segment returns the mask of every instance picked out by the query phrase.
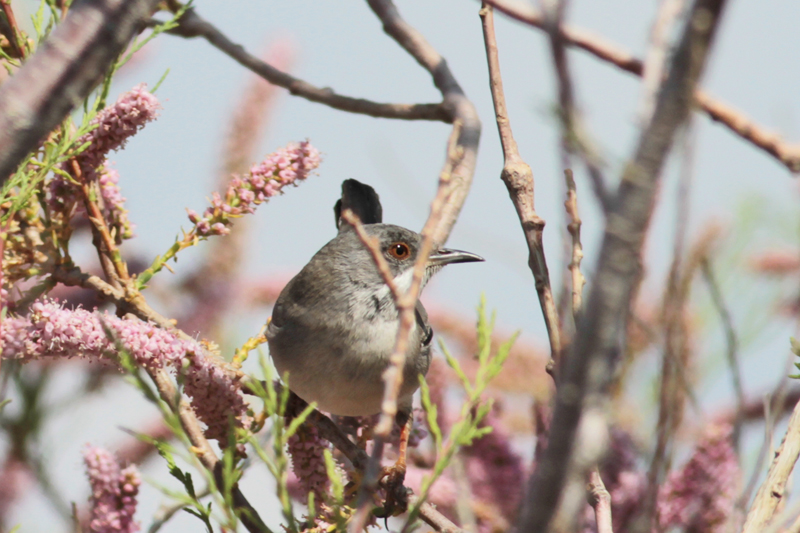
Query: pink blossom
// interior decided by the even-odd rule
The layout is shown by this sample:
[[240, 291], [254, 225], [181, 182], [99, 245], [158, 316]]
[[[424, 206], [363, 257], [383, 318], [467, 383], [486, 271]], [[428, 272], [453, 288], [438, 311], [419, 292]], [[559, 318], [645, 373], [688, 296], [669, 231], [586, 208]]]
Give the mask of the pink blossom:
[[129, 239], [133, 237], [134, 225], [128, 220], [128, 212], [124, 207], [125, 198], [122, 195], [118, 184], [119, 180], [119, 176], [118, 172], [106, 163], [101, 168], [99, 175], [99, 183], [102, 201], [103, 214], [109, 227], [116, 230], [117, 240]]
[[298, 481], [303, 499], [307, 498], [308, 493], [313, 492], [317, 503], [324, 502], [327, 498], [328, 491], [330, 484], [324, 458], [324, 450], [329, 447], [328, 441], [320, 437], [317, 428], [307, 424], [300, 427], [297, 432], [288, 439], [288, 452], [292, 460], [292, 469]]
[[491, 427], [493, 431], [474, 441], [472, 445], [464, 448], [464, 453], [467, 457], [466, 468], [473, 496], [480, 500], [493, 503], [509, 521], [514, 521], [524, 490], [525, 470], [522, 459], [511, 447], [509, 434], [503, 427], [499, 418], [494, 412], [490, 412], [486, 419], [481, 423], [481, 427]]
[[[42, 299], [33, 303], [28, 317], [9, 316], [0, 324], [0, 340], [2, 344], [1, 358], [29, 360], [47, 357], [81, 357], [99, 360], [117, 353], [117, 342], [129, 354], [136, 364], [150, 370], [171, 367], [184, 373], [186, 380], [185, 391], [191, 398], [191, 404], [201, 421], [208, 425], [208, 437], [217, 439], [224, 444], [227, 437], [230, 417], [240, 426], [248, 424], [247, 405], [241, 395], [241, 384], [237, 374], [227, 369], [223, 360], [215, 361], [198, 341], [177, 338], [173, 333], [136, 318], [121, 318], [105, 313], [92, 312], [82, 309], [67, 310], [53, 300]], [[112, 333], [111, 339], [106, 330]]]
[[[80, 168], [82, 180], [86, 183], [99, 181], [101, 197], [104, 205], [103, 211], [108, 225], [117, 229], [118, 241], [132, 237], [132, 228], [127, 219], [127, 212], [123, 207], [124, 200], [119, 191], [117, 171], [110, 170], [106, 158], [110, 152], [122, 148], [130, 137], [138, 131], [147, 123], [155, 119], [160, 106], [155, 96], [146, 91], [145, 84], [139, 84], [127, 93], [122, 94], [114, 104], [100, 111], [90, 123], [96, 127], [76, 140], [75, 147], [89, 143], [85, 150], [73, 158]], [[51, 210], [71, 216], [79, 195], [78, 185], [59, 175], [55, 175], [48, 185], [48, 204]], [[71, 160], [62, 165], [62, 170], [72, 175], [74, 171]]]
[[146, 123], [155, 119], [161, 106], [155, 96], [146, 90], [146, 84], [139, 84], [130, 91], [121, 95], [114, 104], [100, 111], [90, 123], [98, 126], [76, 141], [77, 147], [89, 141], [87, 149], [78, 156], [78, 161], [82, 169], [95, 169], [103, 163], [109, 152], [122, 148], [130, 137], [137, 133]]
[[280, 193], [285, 186], [297, 183], [307, 178], [310, 173], [320, 165], [320, 153], [307, 141], [299, 143], [291, 143], [268, 156], [264, 161], [252, 167], [247, 178], [234, 176], [229, 184], [224, 199], [216, 192], [212, 194], [211, 207], [207, 208], [201, 218], [195, 211], [187, 210], [190, 221], [194, 224], [194, 233], [202, 238], [214, 235], [224, 235], [229, 233], [233, 218], [253, 213], [256, 207], [271, 197]]
[[96, 359], [117, 351], [114, 342], [108, 337], [105, 328], [109, 329], [137, 364], [152, 369], [173, 365], [186, 354], [203, 350], [197, 342], [180, 340], [167, 331], [135, 318], [120, 318], [106, 313], [102, 314], [81, 309], [67, 310], [56, 302], [48, 299], [42, 299], [32, 303], [28, 317], [9, 317], [3, 322], [0, 332], [3, 342], [1, 357], [27, 360], [45, 357], [84, 357]]
[[726, 424], [711, 426], [696, 446], [692, 456], [682, 469], [671, 472], [659, 493], [657, 508], [658, 523], [663, 528], [678, 526], [692, 530], [712, 533], [725, 531], [726, 523], [733, 513], [740, 475], [740, 470], [732, 442], [732, 427]]
[[139, 531], [140, 525], [133, 519], [136, 509], [136, 498], [141, 482], [137, 469], [132, 465], [123, 469], [119, 462], [107, 451], [100, 448], [87, 446], [84, 452], [84, 459], [92, 492], [90, 500], [92, 505], [89, 530], [94, 533], [133, 533]]
[[239, 427], [249, 425], [250, 419], [247, 415], [248, 406], [241, 395], [240, 375], [227, 368], [227, 364], [221, 360], [214, 360], [202, 351], [195, 351], [187, 354], [190, 363], [184, 371], [185, 377], [184, 390], [192, 399], [191, 404], [199, 419], [207, 425], [206, 437], [218, 440], [225, 447], [231, 420]]

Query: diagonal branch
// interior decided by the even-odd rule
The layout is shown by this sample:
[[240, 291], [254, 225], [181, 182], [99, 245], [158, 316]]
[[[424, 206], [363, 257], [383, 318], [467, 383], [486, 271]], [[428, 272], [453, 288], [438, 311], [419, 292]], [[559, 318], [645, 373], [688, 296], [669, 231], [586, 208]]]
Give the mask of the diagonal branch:
[[595, 277], [572, 347], [562, 366], [548, 446], [536, 471], [530, 480], [527, 503], [523, 507], [518, 527], [520, 531], [535, 533], [545, 532], [558, 509], [569, 469], [578, 462], [588, 470], [604, 452], [604, 446], [578, 439], [578, 427], [590, 421], [590, 410], [603, 409], [607, 402], [607, 389], [619, 349], [618, 344], [623, 330], [632, 292], [639, 270], [641, 252], [651, 217], [661, 171], [677, 131], [689, 115], [693, 93], [702, 72], [725, 0], [697, 0], [692, 8], [679, 45], [671, 61], [668, 78], [663, 82], [652, 118], [641, 134], [638, 146], [623, 175], [616, 199], [607, 219]]
[[800, 402], [794, 409], [784, 438], [773, 460], [766, 478], [761, 485], [748, 513], [742, 533], [755, 533], [763, 531], [770, 523], [780, 503], [785, 503], [786, 489], [786, 484], [800, 453]]
[[[740, 112], [714, 98], [701, 89], [695, 89], [694, 96], [695, 104], [713, 120], [719, 122], [745, 141], [750, 143], [777, 159], [792, 172], [800, 172], [800, 145], [788, 143], [779, 136], [768, 131]], [[584, 50], [601, 60], [610, 63], [627, 72], [642, 77], [644, 68], [642, 60], [602, 37], [580, 28], [561, 26], [561, 34], [565, 44]], [[531, 5], [520, 0], [487, 0], [487, 2], [504, 14], [520, 22], [545, 31], [546, 25], [543, 15]]]
[[20, 69], [0, 87], [0, 186], [4, 183], [26, 155], [35, 149], [40, 141], [64, 119], [68, 113], [83, 101], [100, 80], [104, 73], [156, 7], [158, 0], [88, 0], [75, 3], [65, 18]]
[[[447, 112], [442, 104], [402, 104], [380, 103], [364, 99], [351, 97], [338, 94], [329, 88], [320, 88], [275, 68], [256, 56], [249, 53], [240, 45], [235, 43], [213, 25], [198, 15], [194, 8], [189, 8], [180, 19], [177, 27], [167, 33], [187, 38], [201, 37], [234, 60], [271, 83], [288, 90], [291, 94], [344, 111], [376, 117], [409, 120], [425, 120], [447, 122], [452, 122], [451, 114]], [[150, 25], [158, 24], [158, 21], [151, 21]]]
[[447, 156], [441, 175], [446, 172], [450, 174], [452, 190], [447, 202], [443, 207], [442, 217], [431, 232], [434, 243], [440, 246], [445, 243], [462, 208], [473, 179], [481, 130], [481, 123], [475, 107], [465, 94], [449, 68], [446, 61], [419, 32], [404, 21], [391, 0], [367, 0], [370, 7], [383, 24], [384, 31], [409, 53], [417, 62], [431, 74], [434, 84], [442, 94], [443, 100], [442, 104], [454, 125], [451, 136], [456, 136], [454, 149], [448, 149]]

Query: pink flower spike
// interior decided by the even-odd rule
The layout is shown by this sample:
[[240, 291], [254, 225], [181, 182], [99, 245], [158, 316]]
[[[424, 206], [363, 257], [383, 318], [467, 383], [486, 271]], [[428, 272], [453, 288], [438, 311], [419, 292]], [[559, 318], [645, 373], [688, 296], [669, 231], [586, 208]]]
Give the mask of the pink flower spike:
[[732, 443], [732, 427], [728, 424], [711, 426], [699, 442], [689, 460], [681, 470], [671, 472], [659, 492], [657, 508], [658, 523], [663, 529], [676, 526], [693, 531], [701, 531], [711, 533], [721, 533], [726, 530], [727, 521], [734, 511], [740, 475], [740, 469]]
[[211, 201], [212, 207], [207, 209], [201, 219], [193, 211], [189, 211], [190, 221], [195, 225], [194, 232], [201, 237], [207, 237], [211, 235], [225, 235], [230, 231], [229, 222], [234, 217], [255, 212], [255, 207], [267, 199], [280, 193], [286, 185], [295, 184], [305, 179], [320, 164], [320, 153], [307, 141], [300, 143], [291, 143], [266, 157], [264, 161], [251, 167], [249, 175], [245, 179], [235, 175], [231, 180], [224, 198], [217, 192], [213, 193]]
[[297, 432], [288, 439], [288, 451], [292, 461], [292, 469], [299, 482], [305, 498], [310, 491], [314, 493], [316, 502], [326, 502], [330, 481], [328, 477], [324, 457], [324, 449], [329, 448], [329, 442], [320, 437], [316, 427], [305, 425], [298, 428]]
[[145, 84], [139, 84], [130, 91], [121, 95], [114, 104], [100, 111], [92, 121], [97, 127], [76, 141], [78, 146], [87, 142], [91, 143], [85, 151], [78, 156], [78, 161], [84, 172], [96, 169], [104, 160], [109, 152], [122, 148], [130, 137], [136, 133], [147, 123], [155, 119], [161, 106], [155, 96], [148, 92]]
[[122, 469], [118, 461], [106, 450], [95, 447], [87, 446], [83, 453], [88, 476], [92, 492], [90, 499], [92, 507], [89, 528], [92, 533], [134, 533], [140, 530], [139, 524], [133, 520], [136, 509], [138, 492], [141, 481], [136, 467], [132, 465]]

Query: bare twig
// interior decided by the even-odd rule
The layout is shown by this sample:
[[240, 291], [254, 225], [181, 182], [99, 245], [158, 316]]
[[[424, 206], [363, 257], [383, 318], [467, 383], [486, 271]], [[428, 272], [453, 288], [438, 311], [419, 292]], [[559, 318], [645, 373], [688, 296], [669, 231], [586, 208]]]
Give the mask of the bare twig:
[[[696, 89], [694, 93], [695, 104], [713, 120], [719, 122], [741, 138], [776, 158], [792, 172], [800, 172], [800, 145], [788, 143], [778, 135], [769, 132], [738, 111], [714, 98], [704, 91]], [[637, 76], [643, 76], [643, 62], [617, 45], [601, 37], [579, 28], [562, 26], [561, 30], [565, 44], [579, 48], [610, 64]], [[499, 11], [514, 19], [542, 30], [546, 30], [544, 16], [529, 3], [518, 0], [485, 0]]]
[[580, 311], [582, 307], [582, 295], [583, 287], [586, 281], [580, 269], [581, 264], [583, 257], [583, 251], [580, 234], [582, 222], [578, 210], [576, 185], [572, 173], [571, 169], [565, 169], [565, 176], [567, 187], [567, 198], [564, 205], [570, 221], [568, 225], [568, 230], [572, 238], [572, 253], [569, 268], [572, 278], [572, 307], [574, 319], [577, 324]]
[[639, 519], [642, 524], [650, 524], [655, 511], [658, 489], [664, 474], [669, 468], [672, 456], [672, 440], [683, 421], [687, 396], [693, 397], [686, 374], [691, 354], [689, 343], [689, 334], [686, 314], [691, 285], [698, 263], [698, 248], [706, 252], [708, 237], [702, 236], [688, 257], [684, 260], [689, 216], [689, 195], [692, 179], [692, 142], [691, 117], [683, 136], [683, 153], [676, 205], [675, 228], [673, 251], [662, 307], [662, 321], [664, 325], [664, 343], [659, 390], [659, 407], [656, 431], [656, 444], [650, 465], [647, 491], [639, 511]]
[[147, 19], [158, 4], [158, 0], [87, 0], [75, 4], [33, 56], [9, 79], [0, 86], [0, 184], [4, 183], [27, 154], [36, 148], [41, 139], [61, 122], [68, 113], [83, 101], [100, 79], [102, 75], [128, 43], [143, 21]]
[[[389, 365], [383, 375], [385, 386], [380, 419], [374, 430], [375, 436], [373, 452], [366, 470], [359, 496], [356, 513], [352, 520], [350, 531], [359, 532], [364, 528], [369, 511], [369, 496], [377, 487], [380, 462], [383, 452], [383, 445], [391, 432], [397, 412], [397, 401], [403, 379], [403, 369], [405, 364], [410, 333], [415, 321], [415, 307], [421, 291], [424, 272], [430, 255], [435, 245], [433, 233], [444, 215], [444, 210], [454, 189], [452, 182], [452, 167], [446, 167], [440, 177], [437, 194], [431, 205], [431, 213], [421, 233], [423, 239], [414, 266], [411, 285], [405, 294], [395, 284], [387, 263], [374, 238], [370, 238], [360, 222], [349, 209], [342, 213], [342, 218], [353, 226], [363, 244], [369, 250], [378, 269], [391, 291], [398, 311], [400, 322], [393, 352], [389, 359]], [[459, 136], [459, 121], [450, 138], [447, 161], [455, 167], [461, 159], [453, 152], [458, 150], [456, 143]]]
[[[452, 122], [452, 114], [447, 112], [443, 104], [402, 104], [380, 103], [364, 99], [341, 95], [329, 88], [320, 88], [277, 69], [256, 56], [249, 53], [240, 45], [236, 44], [212, 24], [198, 15], [194, 8], [189, 8], [179, 20], [177, 27], [169, 31], [171, 34], [187, 38], [202, 37], [212, 45], [243, 66], [275, 85], [285, 88], [293, 95], [343, 111], [377, 117], [410, 120], [426, 120], [446, 122]], [[159, 21], [151, 21], [151, 25], [159, 24]]]
[[714, 307], [719, 315], [725, 334], [727, 359], [736, 399], [736, 413], [733, 426], [734, 426], [733, 437], [737, 453], [739, 449], [739, 437], [744, 416], [745, 404], [745, 395], [742, 380], [742, 375], [738, 355], [738, 340], [731, 315], [720, 289], [708, 257], [706, 255], [701, 262], [702, 273], [708, 287]]
[[[537, 533], [546, 531], [557, 510], [572, 459], [584, 453], [583, 447], [594, 443], [576, 440], [579, 425], [584, 417], [584, 406], [590, 405], [600, 409], [607, 404], [607, 389], [618, 352], [618, 343], [623, 330], [633, 288], [639, 273], [639, 257], [650, 220], [662, 166], [672, 145], [674, 135], [689, 115], [692, 95], [705, 65], [706, 59], [724, 4], [724, 0], [697, 0], [692, 8], [678, 48], [672, 58], [668, 77], [662, 85], [653, 117], [642, 133], [634, 156], [626, 167], [616, 198], [608, 217], [593, 284], [571, 349], [562, 367], [548, 446], [540, 463], [530, 481], [527, 500], [523, 507], [518, 527], [520, 531]], [[593, 452], [602, 454], [604, 449]]]
[[[292, 94], [345, 111], [379, 117], [412, 120], [431, 120], [454, 124], [460, 122], [457, 144], [459, 156], [458, 165], [449, 160], [445, 166], [451, 165], [454, 185], [451, 197], [444, 207], [444, 214], [433, 232], [434, 242], [441, 245], [446, 241], [466, 198], [473, 177], [481, 129], [480, 120], [474, 106], [466, 96], [444, 60], [426, 40], [423, 36], [402, 19], [391, 0], [369, 0], [369, 5], [381, 21], [386, 32], [394, 39], [430, 73], [437, 88], [442, 93], [443, 101], [438, 104], [384, 104], [339, 95], [329, 89], [320, 89], [280, 71], [245, 51], [241, 46], [234, 43], [210, 23], [204, 20], [192, 9], [188, 9], [172, 32], [183, 37], [203, 37], [211, 44], [236, 61], [274, 84], [288, 89]], [[170, 9], [178, 9], [178, 4], [173, 2]]]
[[501, 174], [515, 208], [525, 236], [529, 252], [528, 264], [534, 276], [536, 288], [550, 342], [551, 354], [548, 371], [554, 375], [562, 350], [558, 313], [552, 291], [543, 245], [543, 233], [545, 222], [535, 211], [534, 202], [534, 182], [531, 168], [521, 157], [511, 129], [505, 101], [499, 63], [492, 8], [485, 3], [480, 11], [490, 78], [490, 84], [498, 130], [504, 154], [504, 164]]
[[25, 59], [26, 56], [23, 35], [17, 23], [11, 4], [11, 0], [0, 0], [0, 5], [5, 16], [9, 31], [9, 35], [7, 37], [14, 53], [16, 58]]
[[472, 182], [477, 156], [477, 150], [481, 132], [481, 123], [474, 105], [466, 96], [448, 66], [446, 61], [427, 41], [421, 34], [402, 19], [391, 0], [368, 0], [368, 4], [383, 24], [384, 31], [409, 53], [422, 67], [429, 72], [437, 89], [442, 93], [444, 107], [451, 118], [453, 127], [448, 144], [447, 158], [440, 176], [449, 175], [451, 182], [451, 189], [447, 202], [443, 205], [441, 218], [430, 231], [435, 244], [440, 246], [445, 243], [462, 208]]
[[[493, 98], [498, 129], [504, 153], [504, 167], [500, 175], [508, 189], [524, 230], [529, 249], [529, 264], [535, 278], [541, 306], [550, 337], [551, 349], [551, 359], [547, 369], [552, 370], [560, 358], [561, 344], [558, 316], [552, 296], [542, 242], [544, 223], [534, 211], [534, 182], [531, 168], [522, 160], [512, 133], [504, 97], [493, 18], [492, 8], [484, 2], [480, 11], [490, 78], [490, 86]], [[570, 266], [573, 282], [572, 299], [573, 313], [577, 317], [580, 312], [584, 279], [580, 271], [582, 252], [580, 240], [580, 219], [578, 215], [576, 190], [571, 171], [566, 170], [568, 196], [565, 207], [572, 222], [568, 227], [573, 239], [572, 262]], [[610, 497], [595, 466], [590, 478], [589, 499], [595, 510], [599, 533], [611, 533], [611, 518]], [[569, 142], [569, 132], [573, 130], [574, 113], [572, 109], [572, 95], [563, 54], [563, 48], [554, 43], [554, 57], [560, 82], [560, 98], [563, 116], [565, 148]], [[567, 510], [568, 519], [574, 521], [576, 514]], [[558, 3], [555, 9], [560, 15], [564, 4]], [[560, 19], [558, 15], [554, 23], [558, 26]], [[578, 492], [582, 492], [584, 487], [576, 487]]]
[[785, 493], [787, 480], [793, 469], [800, 453], [800, 402], [794, 409], [784, 438], [775, 456], [766, 478], [760, 487], [749, 510], [742, 533], [755, 533], [763, 531], [770, 522], [778, 506], [783, 500]]
[[590, 474], [588, 488], [589, 501], [594, 510], [595, 514], [597, 529], [597, 533], [613, 533], [611, 509], [611, 497], [603, 482], [598, 469], [594, 468]]

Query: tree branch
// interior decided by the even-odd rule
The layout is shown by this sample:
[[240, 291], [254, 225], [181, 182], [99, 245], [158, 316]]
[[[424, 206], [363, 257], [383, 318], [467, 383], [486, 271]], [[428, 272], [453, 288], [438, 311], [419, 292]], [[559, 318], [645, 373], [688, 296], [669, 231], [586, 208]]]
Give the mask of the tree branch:
[[[443, 104], [402, 104], [380, 103], [364, 99], [350, 97], [338, 94], [329, 88], [320, 88], [275, 68], [256, 56], [249, 53], [240, 45], [233, 42], [215, 26], [198, 15], [194, 8], [189, 8], [178, 21], [178, 26], [167, 33], [187, 38], [202, 37], [213, 46], [240, 64], [271, 83], [286, 89], [293, 95], [343, 111], [376, 117], [409, 120], [422, 120], [439, 121], [448, 123], [452, 122], [452, 115], [446, 111]], [[151, 21], [150, 25], [158, 24], [158, 21]]]
[[67, 114], [84, 100], [100, 80], [107, 69], [129, 42], [158, 4], [158, 0], [86, 0], [77, 3], [36, 52], [11, 78], [0, 86], [0, 185], [6, 181], [27, 154], [34, 150], [41, 140], [65, 118]]
[[404, 21], [391, 0], [367, 0], [370, 7], [383, 24], [384, 31], [409, 53], [417, 62], [431, 74], [434, 84], [444, 96], [442, 104], [454, 125], [451, 136], [455, 138], [454, 149], [448, 142], [447, 158], [440, 176], [446, 173], [450, 175], [452, 189], [447, 201], [443, 207], [441, 219], [431, 231], [433, 241], [438, 247], [445, 243], [454, 225], [463, 205], [472, 183], [481, 131], [481, 123], [475, 107], [465, 94], [449, 68], [446, 61], [427, 41], [420, 33]]
[[782, 443], [776, 453], [766, 478], [760, 487], [748, 513], [742, 533], [755, 533], [763, 531], [769, 524], [778, 506], [783, 500], [786, 493], [786, 482], [794, 467], [800, 453], [800, 402], [795, 407]]
[[534, 533], [545, 532], [558, 508], [568, 469], [574, 457], [580, 457], [583, 463], [592, 466], [604, 451], [601, 446], [592, 450], [598, 457], [588, 457], [586, 447], [595, 444], [577, 440], [578, 428], [584, 417], [584, 406], [603, 408], [607, 403], [607, 389], [617, 355], [619, 338], [624, 328], [632, 291], [639, 271], [640, 255], [651, 216], [661, 169], [670, 150], [676, 131], [689, 115], [692, 95], [701, 73], [724, 5], [724, 0], [697, 0], [692, 8], [678, 48], [672, 59], [668, 77], [662, 84], [653, 117], [643, 131], [633, 158], [626, 168], [613, 207], [606, 220], [606, 227], [595, 276], [584, 313], [579, 322], [574, 343], [562, 367], [548, 446], [529, 484], [527, 504], [523, 505], [518, 530]]
[[505, 184], [522, 226], [529, 252], [528, 265], [533, 274], [536, 288], [550, 343], [551, 354], [547, 370], [554, 376], [562, 350], [558, 313], [552, 291], [543, 245], [543, 233], [545, 222], [536, 212], [534, 204], [534, 181], [532, 169], [521, 157], [511, 129], [504, 94], [491, 6], [485, 1], [480, 11], [489, 72], [490, 85], [497, 125], [504, 156], [504, 165], [500, 176]]
[[[694, 103], [713, 120], [719, 122], [745, 141], [750, 143], [776, 158], [792, 172], [800, 172], [800, 145], [788, 143], [778, 135], [771, 133], [738, 111], [714, 98], [704, 91], [697, 88], [694, 93]], [[644, 68], [642, 60], [604, 38], [582, 29], [562, 25], [561, 32], [565, 44], [584, 50], [601, 60], [614, 65], [627, 72], [642, 77]], [[516, 0], [487, 0], [488, 3], [504, 14], [518, 21], [542, 30], [546, 30], [545, 21], [541, 13], [529, 4]]]

